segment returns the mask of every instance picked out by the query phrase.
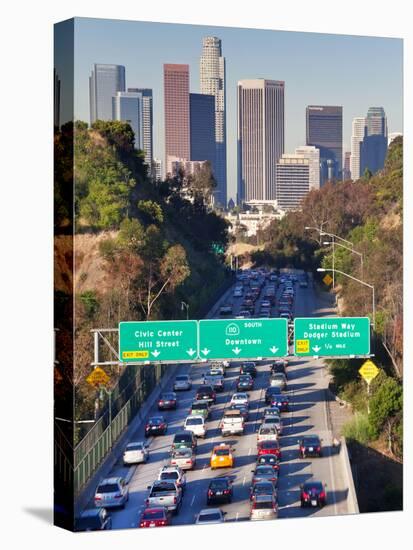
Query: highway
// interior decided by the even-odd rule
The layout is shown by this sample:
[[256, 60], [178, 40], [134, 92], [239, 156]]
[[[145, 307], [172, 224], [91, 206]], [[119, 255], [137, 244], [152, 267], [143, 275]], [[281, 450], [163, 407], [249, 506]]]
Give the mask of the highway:
[[[278, 488], [279, 519], [297, 517], [338, 515], [348, 513], [346, 478], [341, 469], [341, 460], [332, 445], [332, 434], [329, 428], [326, 401], [327, 378], [320, 360], [290, 358], [287, 373], [288, 382], [287, 391], [290, 397], [290, 411], [282, 414], [283, 434], [280, 438], [282, 455]], [[205, 439], [198, 440], [196, 469], [186, 472], [187, 484], [180, 513], [172, 518], [173, 525], [194, 523], [197, 512], [206, 507], [206, 495], [209, 479], [225, 474], [233, 479], [233, 501], [219, 506], [226, 512], [225, 521], [248, 520], [250, 507], [249, 496], [250, 483], [256, 459], [256, 431], [260, 423], [265, 404], [263, 400], [269, 377], [270, 360], [257, 362], [258, 375], [255, 380], [254, 390], [250, 391], [250, 416], [243, 436], [222, 438], [218, 426], [224, 409], [236, 390], [235, 386], [241, 361], [233, 362], [226, 372], [224, 392], [217, 394], [217, 402], [212, 408], [212, 414], [207, 423], [208, 430]], [[181, 365], [176, 373], [190, 373], [193, 380], [192, 391], [178, 392], [178, 407], [176, 411], [166, 411], [159, 413], [155, 404], [148, 416], [163, 414], [168, 422], [168, 431], [166, 435], [152, 438], [150, 442], [150, 457], [147, 463], [136, 466], [129, 483], [129, 500], [124, 509], [111, 511], [113, 529], [137, 527], [148, 493], [147, 487], [156, 479], [161, 466], [168, 463], [170, 447], [174, 433], [181, 430], [197, 388], [202, 383], [202, 375], [207, 369], [206, 364], [200, 363], [196, 365]], [[294, 317], [311, 317], [333, 315], [327, 295], [318, 296], [310, 284], [308, 288], [301, 288], [295, 284]], [[319, 480], [327, 484], [327, 505], [322, 508], [300, 508], [300, 484], [310, 479]], [[230, 443], [234, 448], [235, 463], [234, 468], [210, 471], [209, 460], [213, 445], [221, 442]], [[302, 459], [298, 457], [298, 437], [307, 434], [317, 434], [322, 439], [323, 453], [322, 458]], [[234, 304], [234, 316], [239, 310], [243, 298], [233, 298], [231, 288], [216, 305], [212, 312], [215, 318], [220, 304], [230, 301]], [[127, 477], [129, 469], [118, 462], [109, 475]], [[145, 440], [143, 424], [131, 437], [131, 441]], [[172, 389], [172, 382], [165, 390]], [[259, 299], [255, 307], [258, 312]], [[93, 508], [93, 501], [87, 506]]]

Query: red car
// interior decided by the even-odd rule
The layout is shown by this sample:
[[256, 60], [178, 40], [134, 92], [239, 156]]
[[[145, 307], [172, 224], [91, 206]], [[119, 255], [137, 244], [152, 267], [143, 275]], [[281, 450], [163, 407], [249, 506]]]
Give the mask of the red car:
[[171, 514], [166, 508], [162, 507], [155, 508], [146, 508], [142, 514], [140, 520], [139, 526], [142, 528], [153, 527], [159, 527], [163, 526], [170, 525], [171, 519]]
[[280, 446], [278, 441], [274, 440], [262, 440], [264, 441], [260, 441], [257, 445], [257, 449], [258, 451], [257, 453], [258, 457], [259, 457], [266, 454], [271, 454], [276, 456], [281, 459], [281, 451]]

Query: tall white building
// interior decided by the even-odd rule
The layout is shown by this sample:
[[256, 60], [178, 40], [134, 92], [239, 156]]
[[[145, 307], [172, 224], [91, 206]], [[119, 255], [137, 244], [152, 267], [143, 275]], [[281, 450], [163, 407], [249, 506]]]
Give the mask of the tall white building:
[[161, 181], [163, 177], [162, 170], [162, 160], [154, 157], [153, 162], [153, 174], [155, 181]]
[[128, 88], [128, 92], [140, 93], [142, 97], [142, 130], [143, 134], [142, 139], [142, 147], [145, 153], [145, 162], [149, 168], [150, 173], [153, 160], [153, 98], [152, 89], [144, 88]]
[[320, 152], [318, 148], [314, 146], [300, 146], [295, 149], [295, 155], [300, 156], [309, 160], [309, 189], [320, 189]]
[[203, 38], [203, 45], [202, 54], [200, 60], [200, 93], [215, 96], [215, 145], [216, 149], [215, 160], [215, 177], [217, 184], [214, 194], [215, 203], [217, 206], [226, 207], [227, 197], [226, 134], [226, 95], [225, 72], [225, 59], [222, 55], [222, 47], [221, 40], [216, 37], [209, 36]]
[[352, 180], [356, 180], [360, 178], [360, 146], [365, 134], [366, 122], [366, 117], [355, 117], [352, 122], [351, 150], [350, 162], [350, 166], [351, 176]]
[[310, 162], [309, 158], [304, 157], [300, 154], [284, 154], [279, 160], [277, 164], [276, 180], [277, 184], [277, 201], [278, 207], [282, 210], [294, 210], [299, 209], [302, 201], [308, 193], [310, 189]]
[[238, 131], [238, 183], [237, 200], [238, 204], [254, 200], [276, 200], [276, 164], [284, 151], [284, 82], [280, 81], [261, 79], [239, 80], [237, 91]]

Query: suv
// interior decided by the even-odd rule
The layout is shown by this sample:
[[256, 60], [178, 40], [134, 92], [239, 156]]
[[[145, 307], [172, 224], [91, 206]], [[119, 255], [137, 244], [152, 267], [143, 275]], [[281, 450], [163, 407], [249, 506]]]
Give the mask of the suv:
[[254, 378], [256, 377], [257, 373], [256, 364], [253, 362], [246, 362], [241, 365], [240, 370], [240, 374], [249, 374]]
[[162, 506], [168, 510], [177, 513], [181, 507], [182, 501], [182, 489], [173, 481], [162, 481], [156, 480], [152, 485], [147, 487], [150, 491], [148, 496], [145, 501], [146, 507], [155, 508]]
[[206, 400], [211, 403], [215, 403], [216, 401], [216, 394], [212, 386], [210, 385], [201, 385], [198, 389], [196, 393], [196, 400]]
[[197, 446], [197, 441], [195, 436], [192, 431], [184, 430], [186, 431], [181, 431], [176, 433], [173, 440], [172, 444], [171, 451], [172, 452], [177, 449], [184, 447], [191, 448], [189, 449], [195, 450]]
[[237, 383], [237, 390], [238, 392], [243, 391], [248, 391], [253, 389], [254, 383], [252, 376], [249, 374], [243, 374], [239, 376]]
[[298, 440], [299, 448], [299, 452], [300, 458], [313, 457], [317, 456], [318, 457], [322, 457], [322, 451], [321, 442], [320, 438], [316, 435], [309, 435], [307, 436], [303, 436], [302, 439]]
[[207, 505], [213, 504], [219, 502], [223, 502], [230, 503], [232, 499], [233, 494], [232, 481], [227, 477], [221, 477], [219, 478], [215, 478], [210, 481], [207, 492]]
[[186, 418], [184, 425], [184, 429], [193, 432], [196, 437], [205, 438], [206, 433], [205, 418], [201, 415], [191, 415]]
[[113, 507], [124, 507], [129, 498], [129, 493], [128, 486], [123, 478], [119, 477], [107, 478], [100, 482], [95, 492], [94, 501], [96, 507], [102, 507], [106, 508]]
[[191, 415], [195, 415], [196, 416], [200, 415], [204, 417], [205, 421], [209, 417], [210, 413], [210, 409], [208, 401], [204, 400], [194, 400], [189, 411]]

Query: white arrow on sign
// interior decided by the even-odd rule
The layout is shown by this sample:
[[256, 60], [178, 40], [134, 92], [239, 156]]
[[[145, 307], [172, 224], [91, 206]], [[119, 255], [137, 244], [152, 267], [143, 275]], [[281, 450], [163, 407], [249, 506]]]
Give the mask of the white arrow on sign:
[[312, 346], [312, 350], [317, 353], [321, 350], [321, 347], [317, 346], [313, 347]]
[[157, 350], [156, 350], [153, 352], [150, 353], [155, 357], [158, 357], [159, 356], [161, 352], [160, 352]]
[[192, 357], [196, 352], [196, 351], [191, 348], [185, 352], [187, 353], [187, 354]]
[[273, 347], [269, 348], [271, 352], [275, 354], [278, 350], [280, 348], [276, 348], [274, 345]]
[[205, 347], [202, 351], [201, 349], [201, 353], [205, 355], [205, 356], [209, 354], [210, 352], [210, 350], [206, 348]]
[[231, 350], [237, 355], [241, 352], [241, 349], [237, 347]]

